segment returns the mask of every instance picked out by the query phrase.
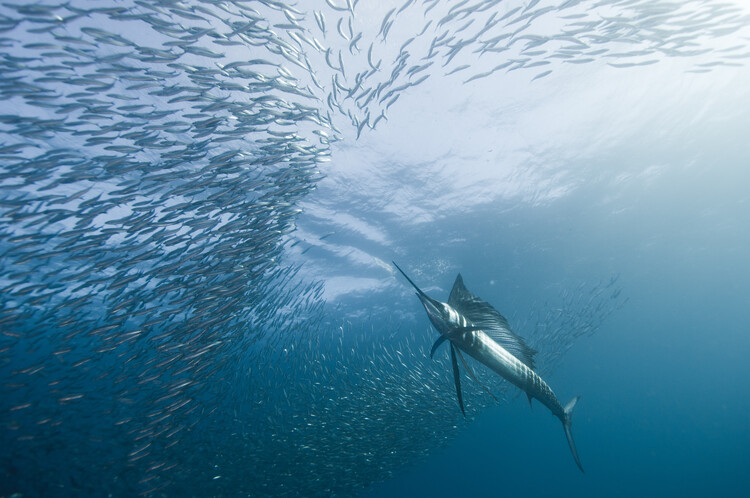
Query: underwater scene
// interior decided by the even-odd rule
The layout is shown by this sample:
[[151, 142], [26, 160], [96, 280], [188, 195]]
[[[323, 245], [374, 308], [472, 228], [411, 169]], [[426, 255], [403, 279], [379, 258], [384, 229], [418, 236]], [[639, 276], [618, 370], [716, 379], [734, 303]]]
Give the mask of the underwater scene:
[[750, 3], [740, 0], [9, 0], [0, 2], [0, 498], [171, 496], [218, 497], [514, 497], [750, 497], [750, 90]]

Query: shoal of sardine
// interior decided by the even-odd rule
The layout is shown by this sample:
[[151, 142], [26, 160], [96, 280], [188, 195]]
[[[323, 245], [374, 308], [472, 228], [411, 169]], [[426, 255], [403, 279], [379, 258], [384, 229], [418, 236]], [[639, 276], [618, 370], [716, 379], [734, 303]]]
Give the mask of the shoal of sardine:
[[[349, 494], [387, 478], [395, 470], [439, 446], [461, 425], [444, 371], [425, 358], [432, 336], [418, 321], [391, 324], [384, 316], [351, 325], [322, 302], [323, 283], [299, 278], [299, 267], [284, 260], [284, 245], [295, 228], [299, 202], [317, 186], [335, 141], [352, 140], [385, 121], [392, 105], [432, 79], [455, 79], [466, 84], [508, 71], [525, 70], [532, 82], [570, 64], [601, 63], [624, 69], [673, 57], [686, 59], [689, 71], [705, 72], [722, 65], [743, 64], [750, 54], [746, 41], [749, 21], [737, 6], [721, 2], [612, 1], [592, 2], [410, 0], [383, 11], [360, 0], [325, 0], [300, 4], [276, 1], [73, 1], [0, 3], [0, 447], [0, 492], [31, 494], [195, 494], [310, 495]], [[538, 347], [551, 369], [580, 334], [593, 332], [620, 300], [605, 283], [593, 289], [575, 289], [554, 314], [537, 317]], [[491, 403], [477, 391], [473, 411]], [[384, 323], [398, 334], [384, 341]], [[505, 386], [485, 378], [500, 393]]]

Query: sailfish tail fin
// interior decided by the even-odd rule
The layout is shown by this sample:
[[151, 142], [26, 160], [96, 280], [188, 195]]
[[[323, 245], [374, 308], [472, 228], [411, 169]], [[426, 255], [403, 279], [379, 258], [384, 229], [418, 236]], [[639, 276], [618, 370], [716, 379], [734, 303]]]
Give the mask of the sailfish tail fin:
[[563, 425], [568, 443], [571, 451], [576, 463], [581, 471], [584, 471], [579, 458], [573, 438], [571, 429], [572, 419], [572, 412], [577, 402], [581, 396], [577, 396], [570, 401], [564, 408], [564, 416]]

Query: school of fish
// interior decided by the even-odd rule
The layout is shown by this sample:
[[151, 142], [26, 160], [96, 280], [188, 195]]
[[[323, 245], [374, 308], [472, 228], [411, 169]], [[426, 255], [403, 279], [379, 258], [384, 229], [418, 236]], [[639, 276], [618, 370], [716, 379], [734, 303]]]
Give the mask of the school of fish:
[[[457, 411], [451, 385], [427, 355], [433, 337], [419, 322], [380, 316], [351, 321], [321, 299], [324, 283], [299, 277], [300, 263], [284, 257], [303, 199], [316, 188], [336, 142], [353, 139], [387, 122], [389, 109], [430, 78], [460, 78], [465, 85], [504, 71], [527, 71], [531, 83], [565, 64], [607, 63], [617, 68], [653, 64], [672, 56], [693, 61], [690, 71], [706, 72], [717, 66], [744, 64], [750, 53], [747, 44], [716, 48], [710, 43], [746, 30], [750, 20], [732, 2], [637, 0], [605, 1], [409, 0], [391, 7], [363, 0], [255, 1], [229, 0], [17, 1], [0, 2], [0, 448], [0, 495], [56, 496], [60, 495], [311, 496], [350, 495], [386, 480], [393, 472], [442, 445], [466, 423]], [[551, 370], [579, 336], [592, 333], [622, 301], [612, 281], [566, 293], [558, 307], [517, 321], [535, 325], [529, 335], [543, 372]], [[493, 401], [478, 391], [467, 411], [469, 418]], [[491, 375], [480, 380], [498, 394], [507, 387]]]

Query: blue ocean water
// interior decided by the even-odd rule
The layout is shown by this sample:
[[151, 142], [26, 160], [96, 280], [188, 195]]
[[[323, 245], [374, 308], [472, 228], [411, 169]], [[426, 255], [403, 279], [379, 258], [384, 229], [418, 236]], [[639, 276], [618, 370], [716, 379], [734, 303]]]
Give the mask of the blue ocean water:
[[[750, 10], [740, 1], [420, 1], [391, 2], [77, 1], [3, 3], [0, 13], [0, 496], [553, 496], [746, 496], [750, 441], [746, 311], [750, 302], [748, 160]], [[428, 357], [436, 333], [409, 285], [390, 263], [396, 261], [426, 293], [445, 302], [458, 272], [470, 291], [493, 305], [537, 352], [536, 366], [563, 404], [580, 395], [571, 424], [585, 474], [575, 466], [558, 420], [546, 408], [471, 359], [469, 364], [497, 402], [462, 373], [466, 418], [458, 407], [447, 347]]]

